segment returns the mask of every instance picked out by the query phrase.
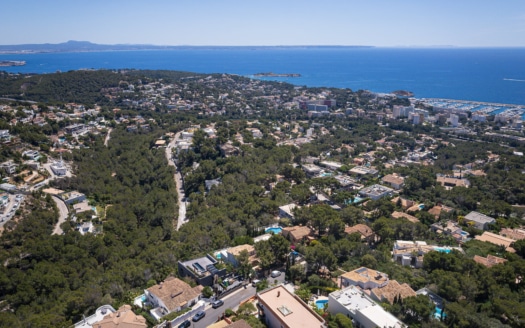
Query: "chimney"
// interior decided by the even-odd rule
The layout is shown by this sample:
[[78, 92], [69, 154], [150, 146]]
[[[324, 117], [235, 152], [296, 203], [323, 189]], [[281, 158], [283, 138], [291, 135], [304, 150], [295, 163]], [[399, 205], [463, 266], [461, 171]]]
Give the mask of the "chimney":
[[277, 296], [278, 297], [280, 297], [280, 291], [278, 291]]

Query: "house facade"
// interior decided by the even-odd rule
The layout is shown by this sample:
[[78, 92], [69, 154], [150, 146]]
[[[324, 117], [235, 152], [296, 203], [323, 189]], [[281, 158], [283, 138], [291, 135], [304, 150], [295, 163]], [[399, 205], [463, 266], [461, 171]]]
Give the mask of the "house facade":
[[160, 283], [144, 290], [148, 303], [152, 305], [153, 309], [151, 310], [154, 317], [160, 317], [176, 311], [180, 311], [196, 304], [200, 297], [202, 290], [202, 286], [191, 287], [189, 284], [177, 278], [170, 276]]

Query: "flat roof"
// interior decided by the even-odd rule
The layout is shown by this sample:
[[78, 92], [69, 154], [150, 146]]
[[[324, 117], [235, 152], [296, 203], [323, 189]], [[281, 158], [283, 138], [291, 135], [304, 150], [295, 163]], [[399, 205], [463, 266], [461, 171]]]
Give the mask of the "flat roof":
[[331, 297], [335, 299], [335, 300], [353, 313], [360, 309], [363, 309], [372, 306], [377, 306], [377, 304], [367, 296], [365, 296], [364, 292], [355, 286], [352, 285], [342, 290], [335, 291], [330, 294]]
[[383, 186], [377, 184], [373, 184], [375, 185], [369, 186], [361, 190], [360, 193], [364, 193], [372, 195], [379, 195], [384, 193], [393, 192], [393, 189]]
[[372, 306], [366, 308], [359, 311], [363, 314], [363, 315], [367, 317], [378, 327], [385, 327], [400, 328], [405, 326], [402, 322], [390, 313], [382, 309], [378, 311], [377, 307], [381, 307], [378, 304], [376, 307]]
[[372, 322], [378, 327], [402, 327], [405, 325], [394, 316], [385, 310], [379, 305], [371, 299], [358, 288], [355, 286], [350, 286], [342, 290], [331, 292], [330, 297], [335, 300], [355, 315], [358, 312]]
[[260, 303], [262, 303], [265, 311], [269, 311], [276, 317], [289, 327], [320, 327], [325, 325], [325, 321], [296, 296], [292, 294], [282, 285], [279, 285], [275, 287], [268, 289], [257, 294]]
[[87, 317], [85, 317], [80, 321], [74, 324], [74, 328], [92, 328], [94, 324], [104, 319], [105, 316], [111, 313], [115, 313], [117, 311], [110, 305], [104, 305], [96, 309], [95, 313]]
[[467, 220], [474, 221], [480, 223], [491, 223], [495, 221], [495, 219], [486, 215], [475, 211], [471, 211], [470, 213], [465, 216], [466, 221]]

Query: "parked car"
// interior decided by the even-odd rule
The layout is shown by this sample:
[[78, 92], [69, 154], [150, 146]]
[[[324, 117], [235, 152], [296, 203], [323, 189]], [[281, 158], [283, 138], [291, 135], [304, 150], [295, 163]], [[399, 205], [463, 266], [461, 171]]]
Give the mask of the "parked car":
[[185, 321], [181, 323], [178, 327], [179, 328], [187, 328], [191, 326], [191, 322], [189, 320], [185, 320]]
[[255, 287], [256, 287], [256, 285], [260, 282], [262, 281], [258, 279], [254, 279], [252, 282], [252, 286]]
[[279, 277], [281, 274], [281, 272], [276, 270], [271, 272], [271, 277], [274, 278]]
[[200, 320], [205, 317], [205, 312], [201, 310], [202, 311], [199, 311], [193, 316], [192, 321], [196, 322]]
[[223, 305], [225, 303], [221, 300], [217, 300], [213, 302], [212, 301], [212, 306], [214, 309], [219, 307]]

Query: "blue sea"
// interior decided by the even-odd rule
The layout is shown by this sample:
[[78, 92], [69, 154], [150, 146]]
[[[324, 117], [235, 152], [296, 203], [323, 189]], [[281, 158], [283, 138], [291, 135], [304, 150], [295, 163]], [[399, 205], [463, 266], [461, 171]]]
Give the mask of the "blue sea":
[[16, 73], [49, 73], [81, 69], [160, 69], [210, 73], [227, 73], [249, 76], [262, 72], [287, 73], [300, 73], [300, 78], [275, 78], [271, 79], [312, 87], [331, 87], [369, 90], [375, 92], [386, 93], [401, 89], [411, 91], [419, 98], [442, 98], [508, 104], [525, 104], [525, 48], [433, 48], [427, 49], [405, 48], [361, 48], [339, 47], [311, 48], [276, 47], [263, 48], [255, 47], [185, 48], [173, 50], [158, 50], [66, 53], [18, 54], [1, 54], [0, 60], [25, 60], [27, 65], [19, 67], [0, 67], [0, 70]]

